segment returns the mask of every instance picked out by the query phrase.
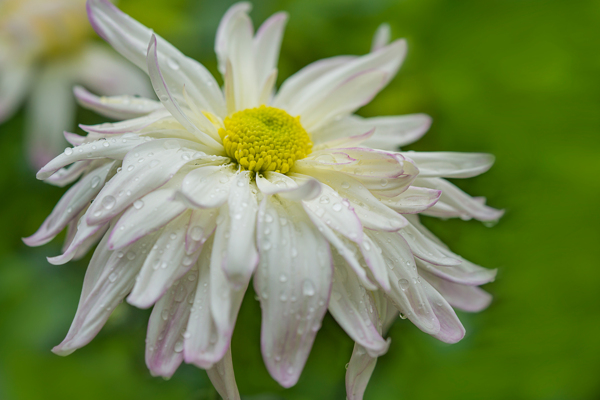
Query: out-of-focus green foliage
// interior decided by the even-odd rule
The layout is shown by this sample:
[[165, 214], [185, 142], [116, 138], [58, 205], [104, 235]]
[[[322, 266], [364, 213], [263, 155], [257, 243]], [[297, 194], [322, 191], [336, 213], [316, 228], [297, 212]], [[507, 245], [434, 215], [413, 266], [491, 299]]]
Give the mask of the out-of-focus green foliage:
[[[458, 253], [486, 267], [499, 268], [498, 280], [485, 288], [496, 296], [492, 306], [481, 314], [459, 313], [468, 333], [463, 341], [455, 345], [441, 344], [406, 321], [399, 321], [391, 328], [392, 347], [378, 362], [365, 399], [455, 400], [600, 399], [600, 264], [600, 222], [597, 208], [600, 191], [600, 57], [599, 45], [600, 5], [597, 1], [487, 0], [356, 0], [289, 0], [256, 2], [253, 15], [257, 24], [278, 9], [292, 14], [283, 44], [279, 82], [309, 62], [332, 55], [365, 53], [369, 48], [372, 34], [380, 22], [390, 22], [394, 37], [407, 37], [410, 53], [396, 80], [360, 113], [366, 116], [428, 112], [435, 121], [426, 137], [409, 148], [420, 150], [493, 152], [498, 162], [487, 175], [455, 183], [473, 195], [485, 195], [492, 206], [506, 209], [506, 216], [492, 229], [477, 222], [424, 220], [427, 225]], [[144, 340], [148, 311], [121, 305], [92, 344], [63, 359], [49, 352], [65, 335], [76, 308], [87, 259], [59, 267], [48, 265], [44, 256], [59, 254], [59, 240], [36, 250], [25, 247], [19, 239], [34, 232], [64, 191], [37, 181], [23, 159], [23, 112], [0, 128], [0, 399], [15, 400], [44, 399], [218, 399], [203, 371], [184, 364], [170, 381], [151, 377], [144, 364]], [[352, 343], [330, 317], [326, 318], [299, 384], [285, 391], [270, 378], [262, 362], [259, 347], [260, 308], [249, 292], [239, 315], [232, 345], [238, 384], [245, 399], [268, 400], [344, 399], [344, 367], [351, 353]], [[120, 0], [120, 6], [216, 73], [213, 45], [215, 29], [229, 2], [186, 0]], [[80, 122], [99, 122], [99, 117], [80, 111]]]

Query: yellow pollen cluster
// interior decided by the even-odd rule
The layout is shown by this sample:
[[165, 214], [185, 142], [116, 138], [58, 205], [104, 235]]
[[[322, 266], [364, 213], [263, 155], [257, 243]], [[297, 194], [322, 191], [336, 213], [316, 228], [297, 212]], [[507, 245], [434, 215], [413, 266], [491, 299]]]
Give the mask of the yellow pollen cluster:
[[283, 110], [263, 105], [257, 108], [239, 111], [230, 116], [225, 118], [224, 123], [225, 128], [218, 129], [227, 154], [236, 160], [245, 170], [256, 171], [273, 171], [285, 174], [290, 171], [295, 161], [303, 158], [311, 153], [313, 144], [308, 134], [301, 125], [298, 117], [293, 117]]

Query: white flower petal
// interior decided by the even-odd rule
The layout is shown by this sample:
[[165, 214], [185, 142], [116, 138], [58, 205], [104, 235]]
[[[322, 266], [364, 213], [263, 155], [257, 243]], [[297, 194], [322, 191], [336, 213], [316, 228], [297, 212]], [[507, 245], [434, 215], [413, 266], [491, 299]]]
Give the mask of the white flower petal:
[[48, 178], [61, 168], [78, 161], [93, 159], [106, 158], [118, 160], [122, 160], [130, 150], [145, 142], [154, 139], [141, 137], [134, 134], [116, 135], [110, 139], [103, 139], [83, 144], [74, 148], [68, 148], [38, 171], [36, 178], [42, 180]]
[[232, 361], [231, 350], [229, 347], [228, 350], [224, 357], [211, 368], [206, 370], [208, 376], [211, 382], [221, 397], [225, 400], [240, 400], [240, 396], [235, 379]]
[[471, 286], [454, 283], [436, 276], [421, 269], [419, 274], [425, 279], [454, 307], [467, 312], [478, 312], [488, 307], [492, 300], [492, 296], [490, 294], [476, 286]]
[[433, 206], [439, 199], [442, 193], [441, 191], [432, 189], [416, 187], [417, 186], [410, 186], [409, 188], [399, 195], [392, 198], [386, 198], [380, 199], [384, 204], [396, 211], [403, 214], [414, 214], [419, 213]]
[[[224, 266], [227, 261], [227, 249], [230, 238], [230, 223], [228, 213], [228, 207], [225, 205], [219, 209], [219, 216], [217, 219], [217, 227], [214, 236], [214, 240], [210, 262], [210, 304], [212, 315], [218, 332], [219, 340], [228, 344], [231, 338], [240, 306], [247, 288], [247, 284], [239, 288], [234, 287], [229, 281], [224, 270]], [[226, 348], [227, 347], [223, 347], [223, 354]]]
[[440, 325], [440, 331], [432, 336], [446, 343], [456, 343], [464, 337], [465, 333], [465, 329], [452, 308], [440, 293], [439, 293], [426, 281], [422, 279], [421, 284], [425, 292]]
[[[411, 160], [397, 154], [358, 147], [360, 148], [340, 148], [320, 151], [317, 157], [318, 163], [311, 163], [301, 162], [294, 166], [295, 171], [308, 174], [310, 168], [338, 171], [356, 179], [375, 195], [387, 197], [393, 197], [403, 192], [416, 178], [419, 171]], [[357, 162], [353, 163], [341, 163], [330, 165], [334, 158], [338, 161], [340, 157], [335, 154], [343, 154]], [[326, 161], [330, 158], [331, 162]]]
[[198, 210], [193, 210], [191, 215], [188, 229], [186, 235], [186, 240], [185, 245], [187, 254], [192, 254], [199, 250], [215, 231], [216, 228], [217, 210], [206, 210], [196, 209]]
[[416, 260], [419, 268], [450, 282], [464, 285], [475, 286], [480, 285], [494, 281], [497, 273], [497, 269], [488, 269], [474, 264], [462, 258], [460, 258], [462, 262], [458, 265], [449, 267], [447, 266], [440, 266], [418, 259]]
[[[44, 181], [55, 186], [62, 187], [72, 183], [88, 170], [95, 169], [95, 166], [90, 166], [93, 160], [84, 160], [82, 161], [78, 161], [74, 163], [70, 166], [65, 168], [61, 168], [48, 178]], [[105, 160], [99, 161], [104, 162]]]
[[378, 232], [371, 236], [373, 240], [382, 250], [382, 254], [388, 265], [389, 279], [391, 290], [386, 293], [396, 308], [400, 310], [420, 329], [427, 333], [434, 335], [440, 332], [440, 324], [429, 303], [426, 292], [422, 285], [422, 281], [417, 272], [415, 261], [408, 245], [397, 233]]
[[371, 357], [367, 352], [365, 348], [357, 343], [355, 343], [350, 361], [346, 373], [346, 386], [347, 400], [363, 400], [364, 393], [377, 362], [377, 357]]
[[[384, 74], [383, 80], [380, 84], [379, 91], [395, 75], [403, 60], [406, 53], [406, 42], [403, 40], [398, 40], [375, 52], [356, 58], [339, 63], [336, 67], [331, 69], [326, 73], [320, 73], [309, 82], [304, 82], [303, 87], [299, 88], [290, 100], [288, 100], [284, 108], [292, 115], [302, 114], [301, 109], [309, 104], [319, 103], [333, 91], [337, 87], [357, 76], [364, 76], [365, 72], [376, 69]], [[280, 98], [275, 99], [275, 106], [280, 108]], [[376, 92], [371, 94], [372, 97]]]
[[377, 51], [384, 47], [390, 42], [391, 36], [391, 30], [390, 25], [386, 23], [382, 23], [377, 29], [374, 35], [371, 48], [371, 52]]
[[231, 50], [229, 47], [230, 43], [230, 38], [232, 26], [235, 21], [243, 15], [247, 15], [253, 6], [248, 2], [238, 2], [231, 6], [223, 16], [218, 27], [215, 40], [215, 52], [217, 56], [219, 71], [223, 74], [225, 74], [227, 69], [226, 65], [229, 54]]
[[419, 178], [437, 177], [454, 178], [468, 178], [479, 175], [489, 170], [493, 164], [495, 159], [494, 155], [483, 153], [436, 152], [418, 152], [410, 151], [401, 153], [401, 154], [413, 160], [419, 166]]
[[145, 128], [158, 122], [167, 119], [176, 121], [166, 109], [162, 108], [144, 116], [113, 123], [104, 123], [97, 125], [86, 125], [80, 124], [79, 127], [86, 132], [100, 135], [104, 137], [120, 134], [129, 134], [140, 131]]
[[256, 182], [258, 187], [261, 192], [268, 195], [277, 194], [286, 199], [295, 201], [306, 200], [312, 200], [321, 194], [321, 185], [317, 180], [310, 178], [306, 179], [295, 177], [293, 178], [286, 175], [271, 171], [266, 171], [263, 176], [261, 173], [256, 176]]
[[110, 97], [104, 96], [97, 96], [91, 93], [81, 86], [75, 86], [73, 90], [75, 96], [79, 104], [83, 107], [96, 112], [106, 117], [117, 119], [128, 119], [140, 117], [163, 108], [162, 103], [153, 100], [127, 95], [114, 96]]
[[[332, 192], [338, 192], [339, 196], [346, 199], [349, 203], [347, 207], [353, 208], [363, 226], [370, 229], [388, 231], [396, 231], [402, 228], [408, 224], [405, 218], [385, 205], [371, 194], [367, 188], [359, 181], [345, 174], [335, 171], [329, 171], [318, 169], [310, 170], [302, 170], [320, 181], [325, 183], [333, 188]], [[327, 194], [323, 189], [323, 195]], [[333, 210], [338, 210], [339, 206]]]
[[87, 270], [81, 297], [75, 317], [67, 335], [61, 344], [53, 348], [53, 352], [60, 355], [67, 355], [89, 343], [100, 330], [114, 309], [123, 299], [133, 287], [136, 276], [144, 260], [142, 250], [152, 245], [155, 239], [154, 235], [148, 236], [121, 251], [110, 252], [106, 246], [106, 235], [96, 249]]
[[29, 246], [39, 246], [49, 242], [66, 227], [68, 223], [87, 207], [94, 198], [101, 190], [106, 180], [110, 178], [116, 171], [116, 161], [105, 163], [105, 164], [87, 174], [64, 194], [61, 199], [36, 233], [29, 237], [22, 240]]
[[375, 95], [381, 90], [387, 80], [387, 76], [385, 72], [373, 69], [357, 73], [330, 90], [324, 97], [303, 104], [299, 104], [288, 111], [291, 115], [300, 115], [303, 127], [309, 132], [325, 125], [336, 118], [344, 117], [370, 102]]
[[440, 201], [480, 221], [494, 221], [499, 219], [504, 214], [504, 210], [498, 210], [485, 205], [480, 201], [470, 196], [451, 183], [442, 178], [417, 178], [414, 185], [436, 189], [442, 191]]
[[453, 266], [461, 264], [461, 258], [447, 249], [441, 246], [422, 233], [411, 224], [409, 224], [398, 232], [408, 243], [413, 254], [417, 257], [432, 264], [444, 266]]
[[[154, 304], [166, 291], [173, 283], [187, 273], [196, 262], [199, 252], [189, 255], [185, 255], [185, 235], [187, 230], [190, 214], [189, 212], [181, 215], [165, 226], [153, 247], [149, 250], [133, 289], [127, 300], [131, 304], [139, 308], [147, 308]], [[184, 290], [183, 285], [176, 289], [180, 291]], [[192, 278], [193, 274], [187, 277]]]
[[261, 347], [264, 361], [272, 377], [284, 387], [291, 387], [296, 383], [301, 373], [326, 310], [331, 287], [332, 267], [331, 256], [328, 243], [306, 216], [299, 204], [287, 201], [281, 202], [274, 197], [266, 196], [260, 207], [258, 225], [258, 246], [260, 254], [260, 262], [254, 280], [255, 289], [260, 298], [262, 310]]
[[213, 249], [214, 234], [202, 248], [200, 256], [197, 262], [199, 273], [196, 290], [184, 342], [184, 358], [187, 363], [192, 363], [201, 368], [208, 369], [221, 360], [224, 356], [229, 348], [230, 342], [230, 337], [226, 337], [220, 336], [213, 318], [211, 308], [211, 297], [213, 290], [210, 283], [211, 267], [211, 256]]
[[176, 194], [179, 184], [181, 181], [181, 177], [176, 177], [157, 190], [155, 190], [133, 202], [133, 207], [128, 208], [119, 219], [114, 228], [111, 232], [108, 244], [110, 249], [119, 249], [129, 245], [150, 233], [160, 229], [187, 209], [185, 204], [175, 199]]
[[205, 157], [204, 147], [196, 143], [183, 140], [171, 139], [158, 139], [140, 145], [126, 155], [121, 172], [117, 174], [104, 186], [91, 207], [91, 214], [88, 218], [88, 223], [93, 224], [100, 223], [108, 220], [127, 208], [135, 201], [164, 184], [187, 163]]
[[196, 169], [185, 176], [181, 188], [181, 193], [189, 202], [197, 207], [204, 208], [215, 208], [219, 207], [227, 201], [229, 194], [231, 183], [235, 176], [235, 169], [233, 165], [226, 165], [224, 166], [204, 166]]
[[225, 273], [232, 284], [237, 288], [246, 287], [252, 274], [258, 263], [258, 254], [255, 244], [256, 216], [258, 208], [256, 198], [252, 191], [254, 190], [250, 182], [252, 172], [244, 171], [237, 174], [232, 181], [228, 201], [230, 221], [229, 232], [232, 237], [228, 242], [227, 249], [227, 256], [226, 261], [223, 266]]
[[70, 261], [79, 255], [85, 253], [105, 234], [109, 227], [109, 223], [108, 222], [102, 225], [88, 225], [84, 213], [80, 218], [74, 219], [71, 223], [76, 223], [75, 234], [66, 249], [64, 249], [63, 254], [55, 257], [48, 257], [48, 262], [54, 265], [62, 265]]
[[[349, 239], [357, 243], [362, 243], [363, 237], [363, 225], [359, 219], [355, 211], [347, 200], [326, 184], [321, 183], [321, 196], [311, 200], [304, 200], [302, 203], [312, 220], [318, 219], [324, 223], [329, 227]], [[300, 175], [292, 175], [297, 178]]]
[[262, 87], [269, 79], [277, 65], [283, 34], [288, 18], [288, 14], [284, 12], [278, 12], [267, 19], [257, 31], [253, 41], [258, 87]]
[[363, 119], [357, 116], [350, 116], [351, 120], [346, 122], [358, 125], [363, 129], [367, 129], [371, 127], [376, 127], [374, 135], [363, 143], [363, 145], [373, 148], [391, 151], [397, 151], [399, 147], [405, 146], [418, 140], [427, 132], [432, 122], [431, 117], [425, 114], [408, 114], [410, 115], [376, 117]]
[[255, 58], [252, 40], [253, 34], [253, 29], [252, 22], [246, 13], [241, 13], [232, 19], [227, 38], [228, 42], [227, 49], [227, 57], [230, 62], [232, 77], [235, 107], [236, 111], [259, 106], [258, 102], [259, 88], [256, 79]]
[[[218, 84], [206, 68], [196, 61], [187, 57], [161, 37], [157, 36], [160, 49], [158, 55], [160, 67], [164, 72], [164, 78], [170, 86], [186, 88], [196, 104], [202, 109], [223, 117], [226, 113], [224, 99]], [[96, 32], [113, 46], [120, 53], [143, 70], [147, 71], [146, 57], [148, 44], [153, 34], [153, 31], [123, 13], [107, 0], [88, 0], [88, 15], [91, 23]]]
[[346, 136], [339, 138], [323, 142], [314, 147], [315, 151], [338, 148], [345, 148], [350, 147], [357, 146], [373, 136], [375, 129], [375, 127], [363, 133], [358, 133], [352, 136]]
[[353, 56], [338, 56], [319, 60], [310, 64], [299, 71], [283, 82], [273, 101], [273, 106], [278, 108], [288, 109], [291, 102], [295, 100], [295, 97], [314, 81], [320, 77], [358, 57]]
[[365, 262], [369, 268], [373, 276], [382, 289], [387, 292], [391, 289], [389, 281], [388, 267], [382, 255], [382, 249], [374, 242], [369, 238], [378, 232], [371, 232], [367, 231], [364, 236], [363, 243], [359, 246]]
[[333, 255], [335, 263], [331, 296], [328, 307], [329, 311], [334, 318], [353, 340], [366, 348], [370, 355], [375, 357], [385, 353], [389, 347], [389, 343], [383, 339], [377, 329], [377, 310], [373, 298], [363, 287], [353, 271], [349, 271], [345, 261], [334, 253]]
[[196, 280], [198, 276], [198, 267], [194, 265], [192, 269], [171, 286], [155, 305], [152, 311], [149, 322], [146, 343], [146, 363], [153, 376], [171, 377], [183, 360], [183, 353], [185, 333], [188, 322], [196, 288]]
[[[178, 100], [174, 97], [171, 89], [165, 80], [159, 64], [156, 35], [152, 35], [148, 48], [147, 57], [148, 73], [155, 91], [163, 106], [191, 133], [203, 144], [215, 149], [218, 153], [222, 151], [222, 144], [218, 142], [209, 134], [204, 132], [190, 120], [180, 106]], [[205, 120], [204, 126], [212, 126], [207, 117], [200, 113], [194, 117]], [[178, 87], [173, 87], [174, 91]], [[183, 93], [183, 87], [181, 87]]]

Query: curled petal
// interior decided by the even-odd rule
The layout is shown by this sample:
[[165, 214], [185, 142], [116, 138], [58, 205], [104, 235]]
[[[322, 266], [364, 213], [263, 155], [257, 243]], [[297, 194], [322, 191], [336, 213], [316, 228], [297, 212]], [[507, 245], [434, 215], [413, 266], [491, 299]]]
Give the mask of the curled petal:
[[399, 195], [392, 198], [383, 198], [381, 201], [390, 208], [402, 214], [416, 214], [428, 209], [437, 203], [442, 193], [442, 192], [438, 190], [418, 187], [414, 186], [410, 186], [409, 188]]
[[423, 280], [422, 279], [421, 284], [425, 292], [437, 319], [439, 321], [440, 331], [432, 336], [446, 343], [455, 343], [461, 340], [465, 334], [465, 329], [452, 308], [440, 293], [435, 290], [427, 281]]
[[116, 170], [114, 161], [105, 164], [89, 173], [65, 193], [52, 212], [35, 234], [22, 240], [29, 246], [39, 246], [49, 242], [51, 240], [67, 226], [67, 224], [89, 205], [90, 201], [99, 193], [105, 182]]
[[79, 304], [76, 314], [70, 329], [62, 343], [53, 348], [53, 352], [60, 355], [67, 355], [89, 343], [100, 330], [114, 309], [123, 299], [134, 285], [136, 276], [144, 260], [142, 250], [154, 243], [155, 237], [150, 235], [121, 251], [109, 251], [106, 245], [107, 235], [99, 244], [89, 265], [86, 274]]
[[107, 117], [122, 120], [140, 117], [158, 110], [163, 107], [158, 101], [128, 95], [118, 96], [97, 96], [91, 93], [81, 86], [75, 86], [73, 90], [75, 96], [79, 104], [83, 107], [89, 109]]
[[492, 300], [492, 296], [490, 294], [476, 286], [471, 286], [455, 283], [444, 279], [422, 270], [418, 273], [424, 278], [446, 299], [450, 305], [461, 310], [469, 312], [478, 312], [488, 307]]
[[204, 166], [194, 170], [185, 176], [181, 188], [181, 193], [193, 206], [201, 208], [215, 208], [219, 207], [227, 201], [232, 181], [235, 177], [235, 169], [231, 166]]

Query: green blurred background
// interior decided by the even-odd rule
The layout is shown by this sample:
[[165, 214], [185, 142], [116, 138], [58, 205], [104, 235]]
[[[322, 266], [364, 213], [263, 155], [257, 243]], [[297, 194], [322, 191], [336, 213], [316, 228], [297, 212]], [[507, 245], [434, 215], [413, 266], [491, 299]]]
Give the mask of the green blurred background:
[[[460, 255], [482, 265], [500, 270], [496, 282], [485, 286], [496, 298], [489, 309], [479, 314], [459, 313], [468, 334], [458, 345], [445, 345], [423, 333], [406, 320], [398, 320], [391, 329], [392, 345], [388, 354], [380, 358], [365, 397], [369, 399], [449, 400], [502, 399], [600, 399], [600, 233], [597, 208], [600, 191], [600, 1], [472, 0], [254, 1], [253, 17], [256, 25], [280, 9], [292, 14], [283, 43], [280, 65], [280, 81], [311, 61], [334, 55], [366, 53], [379, 22], [390, 22], [394, 37], [407, 37], [410, 53], [396, 80], [359, 114], [370, 116], [426, 112], [435, 119], [431, 131], [410, 150], [493, 152], [498, 158], [492, 170], [481, 177], [455, 182], [472, 195], [486, 195], [490, 205], [506, 209], [506, 216], [492, 229], [474, 221], [424, 219], [426, 224]], [[23, 111], [0, 128], [0, 400], [32, 399], [218, 399], [204, 371], [184, 364], [170, 381], [151, 377], [144, 364], [144, 343], [148, 311], [121, 304], [94, 342], [64, 359], [49, 352], [65, 336], [76, 308], [87, 259], [62, 266], [49, 266], [44, 257], [60, 253], [59, 239], [39, 249], [26, 248], [19, 238], [33, 234], [64, 191], [37, 181], [23, 158]], [[233, 338], [234, 363], [238, 385], [245, 400], [345, 399], [344, 376], [353, 343], [328, 315], [325, 320], [300, 381], [293, 389], [283, 390], [268, 376], [259, 351], [260, 308], [250, 292], [243, 304]], [[216, 27], [230, 1], [166, 0], [120, 0], [120, 7], [216, 73], [213, 44]], [[79, 110], [79, 122], [99, 122], [98, 116]]]

